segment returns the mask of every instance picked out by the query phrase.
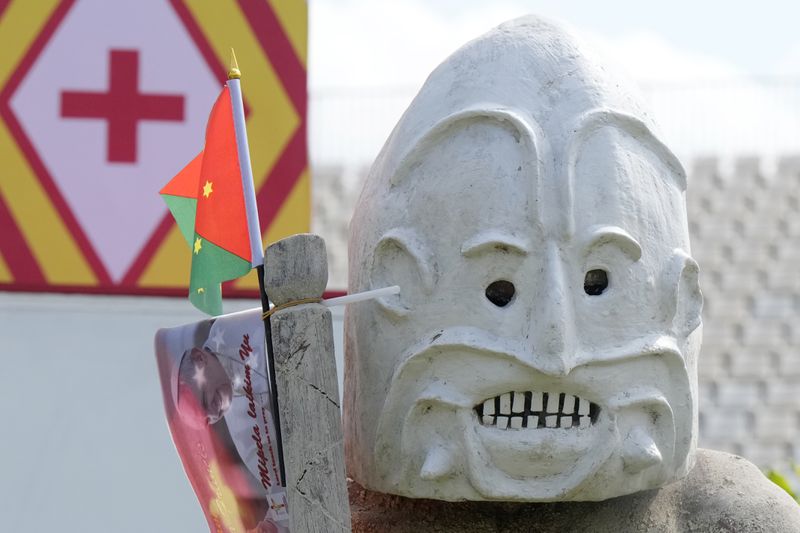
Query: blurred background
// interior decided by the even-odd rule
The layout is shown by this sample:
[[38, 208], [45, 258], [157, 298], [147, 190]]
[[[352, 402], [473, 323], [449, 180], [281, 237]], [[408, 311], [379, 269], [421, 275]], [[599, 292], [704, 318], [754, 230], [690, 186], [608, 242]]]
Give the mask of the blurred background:
[[[265, 242], [309, 228], [327, 239], [331, 292], [345, 291], [347, 226], [367, 169], [394, 125], [431, 70], [460, 45], [505, 20], [531, 12], [566, 21], [638, 83], [661, 127], [663, 140], [679, 155], [689, 174], [688, 208], [694, 255], [701, 265], [705, 331], [700, 363], [700, 445], [740, 454], [762, 467], [788, 471], [800, 455], [800, 275], [800, 35], [796, 30], [800, 4], [767, 0], [739, 5], [726, 2], [544, 1], [412, 0], [379, 2], [364, 0], [232, 0], [212, 3], [150, 0], [135, 3], [86, 1], [29, 3], [0, 0], [0, 115], [5, 125], [0, 137], [0, 336], [4, 341], [4, 370], [0, 375], [0, 414], [6, 422], [0, 443], [0, 510], [9, 531], [203, 531], [206, 525], [166, 431], [151, 341], [156, 328], [202, 319], [184, 298], [189, 256], [175, 237], [157, 190], [202, 148], [202, 128], [225, 71], [227, 48], [235, 43], [250, 107], [248, 127], [260, 195]], [[104, 91], [107, 86], [110, 48], [141, 50], [141, 91], [188, 95], [182, 124], [143, 123], [137, 130], [141, 161], [127, 163], [109, 159], [103, 121], [71, 119], [58, 111], [58, 91]], [[227, 288], [226, 312], [255, 306], [251, 280]], [[271, 48], [275, 34], [296, 59]], [[340, 349], [342, 311], [334, 312]], [[308, 99], [297, 97], [307, 76]]]

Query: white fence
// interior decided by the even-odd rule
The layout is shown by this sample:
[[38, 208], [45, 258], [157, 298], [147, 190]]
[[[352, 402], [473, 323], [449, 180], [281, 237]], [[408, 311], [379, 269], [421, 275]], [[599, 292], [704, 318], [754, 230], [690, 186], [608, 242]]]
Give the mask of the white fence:
[[[651, 84], [642, 87], [643, 96], [649, 103], [668, 143], [679, 156], [687, 160], [699, 156], [711, 155], [726, 158], [748, 155], [773, 158], [785, 154], [800, 153], [800, 79], [753, 77], [749, 78], [678, 84]], [[323, 88], [310, 92], [310, 145], [314, 165], [365, 165], [372, 161], [395, 124], [416, 93], [416, 87]]]

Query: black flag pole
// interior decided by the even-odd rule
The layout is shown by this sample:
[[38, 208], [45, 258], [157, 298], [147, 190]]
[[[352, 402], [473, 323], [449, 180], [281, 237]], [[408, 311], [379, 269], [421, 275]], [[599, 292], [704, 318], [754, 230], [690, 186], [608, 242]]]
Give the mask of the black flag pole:
[[279, 404], [277, 384], [275, 369], [274, 352], [271, 327], [271, 320], [268, 314], [270, 307], [269, 301], [264, 282], [264, 265], [262, 264], [256, 268], [258, 277], [261, 302], [264, 319], [265, 339], [267, 358], [269, 373], [268, 375], [271, 394], [272, 411], [276, 434], [278, 462], [280, 477], [280, 485], [286, 487], [285, 482], [286, 478], [285, 473], [282, 435], [281, 430]]

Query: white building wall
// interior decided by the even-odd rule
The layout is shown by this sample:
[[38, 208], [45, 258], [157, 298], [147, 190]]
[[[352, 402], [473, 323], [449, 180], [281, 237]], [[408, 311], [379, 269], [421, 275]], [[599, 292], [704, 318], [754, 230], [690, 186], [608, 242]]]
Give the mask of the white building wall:
[[699, 160], [691, 167], [688, 204], [693, 253], [701, 266], [701, 287], [705, 296], [704, 321], [704, 340], [700, 361], [700, 445], [740, 454], [763, 467], [773, 466], [788, 472], [791, 462], [800, 459], [800, 158], [785, 158], [770, 162], [750, 157], [731, 161]]
[[[0, 373], [0, 415], [4, 428], [0, 433], [0, 511], [2, 532], [37, 533], [48, 531], [136, 533], [151, 532], [192, 533], [207, 531], [207, 525], [172, 443], [165, 420], [152, 340], [158, 328], [192, 322], [204, 318], [184, 299], [25, 294], [0, 293], [0, 337], [3, 341], [3, 369]], [[226, 312], [258, 307], [258, 301], [226, 300]], [[337, 348], [341, 348], [341, 309], [333, 309]]]

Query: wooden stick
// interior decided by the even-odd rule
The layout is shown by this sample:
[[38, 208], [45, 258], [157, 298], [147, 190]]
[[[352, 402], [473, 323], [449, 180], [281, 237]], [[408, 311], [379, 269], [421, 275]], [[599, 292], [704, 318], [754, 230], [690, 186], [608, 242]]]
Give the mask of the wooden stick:
[[[350, 532], [351, 526], [344, 462], [343, 436], [334, 350], [331, 311], [320, 303], [299, 303], [282, 308], [272, 314], [270, 326], [274, 348], [274, 365], [277, 385], [286, 479], [286, 488], [291, 531], [308, 532]], [[265, 255], [265, 284], [275, 306], [321, 297], [327, 284], [327, 264], [324, 241], [316, 235], [300, 234], [278, 241], [268, 248]]]

